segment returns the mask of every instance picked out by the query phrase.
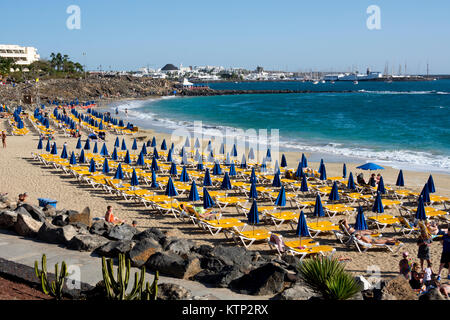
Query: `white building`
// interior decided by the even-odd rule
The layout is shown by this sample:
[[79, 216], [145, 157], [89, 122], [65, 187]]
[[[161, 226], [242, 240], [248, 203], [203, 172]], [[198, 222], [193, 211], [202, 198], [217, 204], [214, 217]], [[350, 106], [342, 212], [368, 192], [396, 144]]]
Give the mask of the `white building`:
[[33, 47], [23, 47], [16, 45], [4, 45], [0, 44], [0, 57], [7, 58], [13, 58], [16, 64], [21, 65], [28, 65], [40, 59], [40, 57], [37, 53], [37, 49]]

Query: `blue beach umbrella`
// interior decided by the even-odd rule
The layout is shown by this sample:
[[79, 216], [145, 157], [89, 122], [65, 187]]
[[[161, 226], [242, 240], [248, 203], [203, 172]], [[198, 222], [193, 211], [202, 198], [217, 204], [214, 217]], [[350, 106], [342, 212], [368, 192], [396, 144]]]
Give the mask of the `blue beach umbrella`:
[[423, 201], [424, 203], [428, 203], [432, 202], [430, 200], [430, 195], [429, 190], [428, 183], [426, 183], [423, 188], [420, 195], [421, 196], [423, 197]]
[[186, 140], [184, 146], [188, 148], [190, 147], [190, 142], [189, 137], [186, 137]]
[[386, 194], [386, 192], [384, 184], [383, 177], [381, 176], [379, 181], [377, 191], [381, 193], [382, 194]]
[[282, 186], [276, 199], [274, 204], [277, 206], [282, 207], [284, 207], [286, 204], [286, 195], [284, 186]]
[[270, 148], [268, 148], [266, 153], [266, 157], [267, 161], [271, 161], [271, 153]]
[[176, 177], [177, 173], [177, 168], [175, 162], [173, 162], [172, 161], [171, 166], [169, 173], [171, 175], [175, 175]]
[[200, 146], [199, 138], [197, 136], [194, 146], [194, 148], [200, 148], [201, 144]]
[[136, 138], [135, 138], [132, 145], [132, 150], [137, 150], [138, 148], [138, 147], [137, 143]]
[[45, 150], [48, 152], [52, 151], [51, 150], [50, 140], [48, 140], [46, 146]]
[[98, 146], [96, 141], [93, 149], [93, 153], [95, 154], [98, 153]]
[[43, 143], [41, 138], [40, 137], [37, 148], [39, 150], [43, 149]]
[[[223, 142], [222, 142], [219, 150], [219, 154], [225, 154], [225, 146]], [[230, 153], [227, 153], [227, 157], [229, 154]]]
[[427, 180], [428, 189], [429, 193], [435, 193], [435, 187], [432, 175], [430, 175], [428, 181]]
[[144, 142], [141, 149], [141, 152], [145, 155], [147, 155], [148, 152], [147, 151], [146, 145]]
[[321, 198], [319, 194], [317, 194], [315, 203], [313, 215], [317, 217], [321, 217], [325, 216], [324, 209], [323, 211], [323, 206], [321, 200]]
[[203, 161], [201, 157], [200, 157], [197, 164], [197, 169], [198, 171], [202, 171], [204, 170]]
[[114, 144], [114, 147], [120, 147], [120, 144], [119, 137], [117, 137]]
[[281, 173], [280, 168], [278, 163], [278, 159], [277, 161], [276, 159], [274, 169], [274, 173], [278, 173], [279, 174]]
[[154, 188], [159, 188], [159, 183], [157, 182], [157, 178], [155, 170], [152, 169], [152, 173], [151, 186], [149, 187]]
[[195, 153], [193, 160], [198, 162], [199, 161], [201, 157], [198, 148], [197, 150], [196, 148]]
[[79, 138], [77, 142], [76, 149], [82, 149], [82, 147], [81, 138]]
[[426, 213], [423, 196], [421, 196], [419, 197], [418, 206], [416, 211], [415, 218], [418, 220], [426, 220], [427, 218]]
[[127, 151], [124, 159], [124, 163], [129, 164], [131, 164], [131, 159], [130, 154], [128, 149]]
[[80, 163], [86, 163], [86, 159], [85, 156], [84, 151], [82, 148], [78, 161]]
[[295, 175], [297, 177], [301, 177], [303, 174], [303, 165], [302, 161], [299, 161], [299, 162]]
[[169, 149], [168, 155], [167, 158], [167, 160], [165, 161], [169, 162], [173, 162], [172, 154], [173, 150], [172, 152], [173, 149]]
[[116, 169], [115, 176], [114, 174], [114, 179], [123, 179], [124, 177], [124, 176], [123, 172], [122, 167], [120, 162]]
[[220, 189], [225, 190], [230, 190], [232, 189], [231, 182], [229, 176], [227, 172], [225, 172], [224, 178], [223, 178]]
[[91, 159], [89, 167], [89, 172], [93, 173], [96, 172], [96, 165], [94, 159]]
[[355, 190], [356, 188], [356, 187], [353, 176], [352, 172], [350, 172], [347, 185], [347, 188], [351, 190]]
[[188, 164], [187, 153], [188, 152], [184, 152], [184, 155], [183, 153], [181, 164], [185, 165]]
[[397, 186], [403, 186], [405, 185], [404, 181], [403, 172], [404, 171], [400, 170], [397, 178], [396, 185]]
[[230, 165], [231, 163], [230, 155], [231, 154], [227, 153], [226, 158], [225, 165]]
[[103, 143], [103, 145], [100, 152], [100, 155], [105, 157], [110, 155], [109, 154], [106, 144], [107, 143]]
[[235, 164], [233, 163], [231, 163], [229, 173], [230, 176], [235, 176], [237, 175], [235, 167]]
[[358, 212], [356, 217], [356, 221], [354, 227], [355, 230], [368, 230], [368, 228], [366, 220], [364, 215], [363, 210], [361, 206], [358, 207]]
[[213, 207], [215, 204], [208, 191], [204, 186], [203, 189], [203, 208], [206, 209]]
[[138, 186], [139, 184], [139, 182], [137, 174], [134, 168], [133, 167], [133, 171], [130, 184], [132, 185], [130, 186]]
[[346, 178], [347, 174], [347, 170], [345, 162], [343, 165], [343, 178]]
[[326, 180], [327, 178], [326, 170], [325, 165], [322, 160], [321, 164], [319, 168], [320, 180]]
[[258, 197], [258, 193], [256, 189], [256, 184], [257, 183], [253, 182], [251, 184], [249, 196], [250, 199], [257, 199]]
[[173, 150], [174, 150], [174, 143], [172, 143], [170, 149]]
[[164, 139], [161, 145], [161, 150], [167, 150], [166, 140]]
[[88, 140], [87, 138], [84, 146], [84, 150], [90, 150], [90, 140], [88, 137]]
[[136, 163], [137, 166], [145, 166], [145, 161], [143, 152], [142, 151], [139, 155], [137, 160]]
[[173, 197], [178, 195], [178, 193], [174, 185], [171, 177], [170, 176], [166, 187], [165, 194], [166, 196]]
[[211, 151], [212, 149], [211, 140], [209, 140], [208, 143], [206, 150], [207, 151]]
[[248, 214], [247, 213], [247, 217], [249, 224], [255, 225], [259, 223], [259, 215], [258, 208], [256, 200], [253, 200], [253, 202], [250, 210]]
[[56, 142], [54, 142], [52, 146], [51, 153], [51, 154], [56, 155], [57, 153], [57, 149]]
[[114, 147], [114, 150], [111, 157], [113, 159], [111, 160], [117, 161], [118, 159], [118, 155], [116, 147]]
[[267, 172], [266, 158], [263, 158], [262, 164], [261, 165], [260, 172], [264, 172], [263, 173]]
[[65, 144], [63, 147], [63, 149], [60, 157], [63, 159], [67, 159], [68, 157], [66, 146]]
[[257, 181], [256, 173], [255, 172], [255, 168], [253, 167], [251, 172], [250, 181], [252, 183], [256, 183]]
[[101, 172], [106, 174], [110, 172], [109, 163], [107, 158], [105, 158], [104, 161], [102, 170], [103, 171]]
[[[150, 147], [156, 147], [156, 138], [154, 137], [153, 136], [152, 141]], [[164, 149], [160, 148], [163, 150], [166, 150]]]
[[69, 161], [69, 164], [72, 165], [76, 165], [77, 163], [76, 157], [74, 152], [72, 151]]
[[369, 163], [371, 162], [364, 164], [357, 167], [358, 168], [364, 170], [383, 170], [384, 168], [374, 163]]
[[245, 156], [245, 155], [244, 153], [240, 164], [240, 168], [245, 169], [247, 168], [247, 164]]
[[159, 167], [157, 161], [157, 160], [154, 156], [152, 159], [151, 170], [154, 171], [159, 171]]
[[213, 162], [215, 161], [214, 156], [212, 151], [211, 151], [208, 156], [207, 161], [209, 162]]
[[237, 157], [238, 155], [237, 151], [236, 144], [233, 144], [233, 146], [231, 154], [233, 157]]
[[127, 149], [126, 143], [124, 137], [122, 140], [121, 150], [124, 151], [128, 150]]
[[250, 148], [248, 156], [248, 159], [251, 160], [255, 159], [255, 156], [253, 148]]
[[183, 166], [183, 167], [180, 177], [180, 182], [188, 182], [189, 180], [189, 176], [187, 172], [186, 166]]
[[283, 168], [287, 167], [287, 163], [286, 158], [284, 154], [282, 154], [281, 162], [280, 166]]
[[341, 198], [339, 196], [338, 187], [336, 181], [333, 184], [331, 191], [329, 195], [329, 200], [332, 201], [337, 201]]
[[306, 176], [303, 176], [301, 180], [301, 184], [300, 191], [303, 192], [308, 192], [309, 190], [307, 182], [307, 180]]
[[302, 157], [301, 160], [303, 168], [307, 168], [308, 166], [307, 159], [305, 155], [303, 154], [305, 153], [302, 153]]
[[194, 202], [200, 200], [200, 199], [196, 185], [195, 181], [193, 179], [191, 186], [188, 198], [188, 200]]
[[221, 175], [222, 173], [222, 171], [219, 163], [217, 161], [214, 165], [213, 170], [213, 175]]
[[302, 210], [299, 216], [299, 218], [296, 231], [296, 235], [300, 237], [300, 245], [301, 243], [301, 238], [304, 237], [310, 237], [309, 229], [307, 225], [307, 223], [303, 210]]
[[384, 212], [384, 208], [382, 202], [381, 195], [378, 191], [377, 194], [377, 195], [372, 208], [372, 212], [378, 213], [382, 213]]
[[210, 175], [209, 168], [206, 168], [206, 172], [205, 173], [203, 182], [203, 186], [212, 186], [212, 181]]
[[272, 186], [275, 187], [281, 187], [281, 180], [279, 174], [280, 173], [275, 173], [274, 178], [272, 182]]

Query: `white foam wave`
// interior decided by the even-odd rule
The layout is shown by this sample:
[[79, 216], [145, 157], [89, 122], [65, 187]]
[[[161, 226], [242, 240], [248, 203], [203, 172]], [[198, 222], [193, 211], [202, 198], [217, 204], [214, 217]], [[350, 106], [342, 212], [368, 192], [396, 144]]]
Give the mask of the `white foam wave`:
[[[285, 139], [281, 136], [279, 142], [275, 143], [269, 140], [272, 146], [305, 152], [331, 154], [337, 156], [355, 158], [376, 161], [398, 168], [421, 171], [436, 171], [450, 173], [450, 156], [432, 154], [427, 152], [408, 150], [387, 150], [379, 151], [368, 148], [363, 148], [358, 146], [352, 147], [346, 147], [342, 143], [332, 142], [325, 144], [305, 142], [295, 139]], [[148, 111], [142, 112], [135, 109], [150, 101], [138, 101], [121, 105], [122, 108], [128, 108], [128, 120], [142, 123], [144, 127], [159, 127], [165, 130], [174, 130], [182, 128], [194, 133], [195, 127], [193, 121], [177, 120], [160, 117], [156, 114]], [[251, 144], [259, 143], [257, 136], [242, 136], [242, 130], [228, 126], [207, 124], [203, 123], [200, 132], [196, 131], [195, 133], [204, 136], [214, 136], [218, 130], [230, 137]]]
[[384, 94], [389, 95], [387, 94], [395, 95], [399, 94], [404, 95], [409, 94], [414, 95], [418, 95], [437, 94], [441, 94], [445, 95], [450, 94], [450, 92], [434, 91], [435, 90], [429, 91], [375, 91], [362, 89], [357, 91], [361, 93], [380, 94]]

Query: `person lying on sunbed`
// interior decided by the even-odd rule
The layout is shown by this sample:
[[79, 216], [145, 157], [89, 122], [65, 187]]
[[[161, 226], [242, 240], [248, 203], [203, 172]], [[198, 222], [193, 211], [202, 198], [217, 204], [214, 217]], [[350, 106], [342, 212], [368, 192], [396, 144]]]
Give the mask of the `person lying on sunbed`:
[[357, 230], [350, 226], [347, 221], [346, 219], [341, 219], [339, 222], [347, 231], [350, 235], [358, 234], [365, 235], [373, 235], [378, 234], [378, 232], [369, 230]]
[[189, 206], [185, 204], [182, 204], [181, 206], [183, 210], [184, 211], [190, 215], [197, 215], [201, 218], [205, 220], [215, 220], [220, 219], [221, 215], [220, 213], [205, 212], [205, 209], [202, 207], [197, 207]]
[[393, 238], [387, 238], [383, 239], [379, 238], [375, 239], [358, 234], [355, 235], [356, 239], [360, 240], [363, 242], [370, 244], [390, 244], [392, 245], [397, 243], [397, 239]]

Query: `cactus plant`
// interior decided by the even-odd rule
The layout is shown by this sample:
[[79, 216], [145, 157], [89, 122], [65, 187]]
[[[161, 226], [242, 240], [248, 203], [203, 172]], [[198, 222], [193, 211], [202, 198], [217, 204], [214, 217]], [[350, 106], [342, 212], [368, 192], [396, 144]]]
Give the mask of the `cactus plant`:
[[113, 263], [112, 259], [106, 260], [103, 256], [102, 261], [102, 268], [103, 278], [108, 299], [123, 300], [130, 300], [137, 299], [142, 289], [145, 276], [145, 267], [141, 267], [140, 278], [136, 271], [133, 287], [129, 294], [126, 293], [128, 287], [130, 274], [130, 260], [125, 258], [125, 254], [119, 254], [119, 261], [117, 271], [117, 280], [114, 276]]
[[50, 282], [47, 275], [46, 255], [43, 254], [41, 263], [42, 265], [42, 270], [39, 270], [38, 265], [38, 261], [35, 261], [35, 272], [36, 276], [40, 279], [42, 290], [45, 294], [50, 295], [54, 297], [59, 300], [62, 299], [63, 294], [62, 292], [65, 282], [66, 278], [68, 275], [66, 263], [63, 261], [61, 265], [61, 272], [59, 272], [59, 267], [57, 262], [55, 265], [55, 280]]
[[158, 287], [157, 282], [158, 284], [159, 274], [157, 270], [155, 274], [154, 280], [151, 286], [150, 286], [148, 281], [146, 284], [146, 289], [142, 292], [141, 293], [141, 300], [156, 300], [158, 291]]

